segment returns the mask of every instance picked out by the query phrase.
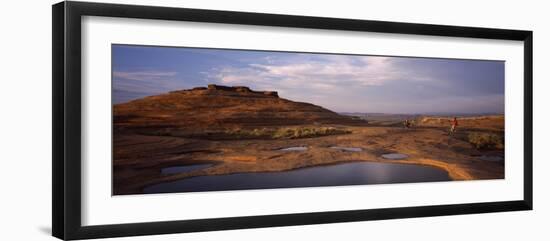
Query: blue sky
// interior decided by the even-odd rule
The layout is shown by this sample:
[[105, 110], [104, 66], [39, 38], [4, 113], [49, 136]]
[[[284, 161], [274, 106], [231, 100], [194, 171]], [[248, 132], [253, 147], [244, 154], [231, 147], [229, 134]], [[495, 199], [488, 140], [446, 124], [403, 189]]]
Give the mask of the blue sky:
[[468, 60], [347, 55], [213, 49], [112, 45], [113, 97], [115, 103], [122, 103], [131, 100], [174, 90], [185, 89], [211, 84], [248, 86], [255, 90], [273, 90], [279, 92], [280, 97], [292, 100], [312, 103], [339, 112], [416, 113], [504, 113], [504, 62], [499, 61]]

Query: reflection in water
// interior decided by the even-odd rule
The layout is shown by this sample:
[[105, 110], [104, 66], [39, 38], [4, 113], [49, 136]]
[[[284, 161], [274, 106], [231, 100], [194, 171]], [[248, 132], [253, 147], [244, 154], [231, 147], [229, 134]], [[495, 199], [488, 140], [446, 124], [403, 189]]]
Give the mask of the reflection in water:
[[343, 147], [337, 146], [333, 146], [329, 148], [341, 150], [347, 152], [361, 152], [362, 150], [362, 148], [356, 147]]
[[172, 174], [188, 172], [196, 170], [202, 169], [213, 166], [213, 164], [209, 163], [205, 163], [207, 164], [193, 164], [189, 165], [175, 166], [163, 168], [161, 170], [161, 174], [165, 174], [164, 175], [168, 174]]
[[421, 182], [446, 181], [450, 180], [448, 173], [442, 170], [426, 166], [402, 164], [367, 162], [353, 162], [334, 165], [311, 167], [279, 172], [245, 173], [193, 177], [173, 182], [156, 184], [145, 188], [143, 193], [159, 193], [184, 192], [235, 190], [256, 189], [281, 188], [330, 186], [349, 185], [374, 184]]
[[281, 151], [306, 151], [308, 148], [304, 146], [298, 146], [296, 147], [291, 147], [279, 149]]
[[399, 160], [408, 158], [408, 155], [399, 153], [392, 153], [388, 154], [383, 154], [382, 156], [384, 159]]
[[477, 157], [481, 160], [485, 161], [498, 162], [504, 161], [504, 158], [500, 156], [486, 156], [485, 155]]

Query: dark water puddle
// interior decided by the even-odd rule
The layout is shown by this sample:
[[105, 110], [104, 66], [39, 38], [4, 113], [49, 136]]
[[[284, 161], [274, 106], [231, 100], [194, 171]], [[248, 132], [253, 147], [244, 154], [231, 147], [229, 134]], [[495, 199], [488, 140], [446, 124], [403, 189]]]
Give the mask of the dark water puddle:
[[388, 154], [384, 154], [383, 153], [382, 158], [387, 159], [396, 160], [400, 160], [407, 159], [408, 157], [408, 155], [399, 153], [390, 153]]
[[307, 151], [308, 149], [307, 147], [303, 146], [294, 146], [296, 147], [292, 147], [282, 148], [278, 150], [280, 151]]
[[347, 152], [360, 152], [364, 149], [357, 147], [347, 147], [335, 146], [331, 146], [330, 148], [339, 150]]
[[504, 161], [504, 157], [500, 156], [489, 156], [484, 155], [477, 157], [477, 158], [484, 161], [498, 162], [500, 162]]
[[186, 165], [174, 166], [163, 168], [161, 170], [161, 174], [166, 175], [170, 174], [174, 174], [188, 172], [201, 169], [207, 168], [212, 166], [215, 164], [209, 163], [206, 163], [202, 164], [194, 164]]
[[387, 163], [367, 162], [352, 162], [332, 165], [303, 168], [279, 172], [243, 173], [194, 177], [172, 182], [156, 184], [145, 188], [143, 193], [163, 193], [236, 190], [282, 188], [334, 186], [349, 185], [380, 184], [399, 183], [422, 182], [449, 181], [450, 179], [447, 172], [436, 168], [426, 166], [418, 165]]

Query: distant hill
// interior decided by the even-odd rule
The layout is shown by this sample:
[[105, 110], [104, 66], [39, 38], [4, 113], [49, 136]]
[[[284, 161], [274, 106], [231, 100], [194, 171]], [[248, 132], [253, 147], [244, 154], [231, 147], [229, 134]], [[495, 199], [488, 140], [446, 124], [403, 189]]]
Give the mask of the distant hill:
[[247, 87], [241, 86], [232, 87], [216, 85], [210, 85], [206, 87], [201, 87], [185, 90], [175, 91], [164, 94], [142, 98], [125, 103], [114, 105], [113, 118], [115, 130], [147, 129], [151, 130], [158, 129], [216, 129], [244, 127], [278, 126], [312, 124], [361, 124], [366, 122], [351, 117], [339, 114], [314, 104], [292, 101], [279, 97], [276, 91], [254, 91]]

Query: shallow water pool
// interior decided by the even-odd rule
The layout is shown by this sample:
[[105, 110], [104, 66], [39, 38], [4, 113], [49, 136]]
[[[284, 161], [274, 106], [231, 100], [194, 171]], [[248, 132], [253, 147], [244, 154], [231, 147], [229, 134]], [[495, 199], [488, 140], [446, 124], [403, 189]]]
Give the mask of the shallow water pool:
[[340, 164], [310, 167], [278, 172], [243, 173], [193, 177], [172, 182], [162, 183], [147, 187], [142, 191], [145, 193], [163, 193], [238, 190], [257, 189], [308, 187], [335, 186], [348, 185], [378, 184], [445, 181], [451, 180], [446, 171], [431, 167], [420, 165], [368, 162], [349, 162]]
[[304, 151], [308, 150], [308, 148], [304, 146], [294, 146], [296, 147], [292, 147], [282, 148], [278, 150], [280, 151]]
[[391, 153], [387, 154], [384, 154], [383, 153], [382, 158], [386, 159], [397, 160], [407, 159], [408, 157], [408, 155], [399, 153]]
[[364, 149], [357, 147], [349, 147], [335, 146], [331, 146], [330, 148], [339, 150], [347, 152], [360, 152]]
[[161, 170], [161, 174], [165, 175], [170, 174], [175, 174], [179, 173], [188, 172], [201, 169], [207, 168], [213, 166], [213, 164], [211, 163], [205, 163], [203, 164], [194, 164], [186, 165], [174, 166], [163, 168]]

